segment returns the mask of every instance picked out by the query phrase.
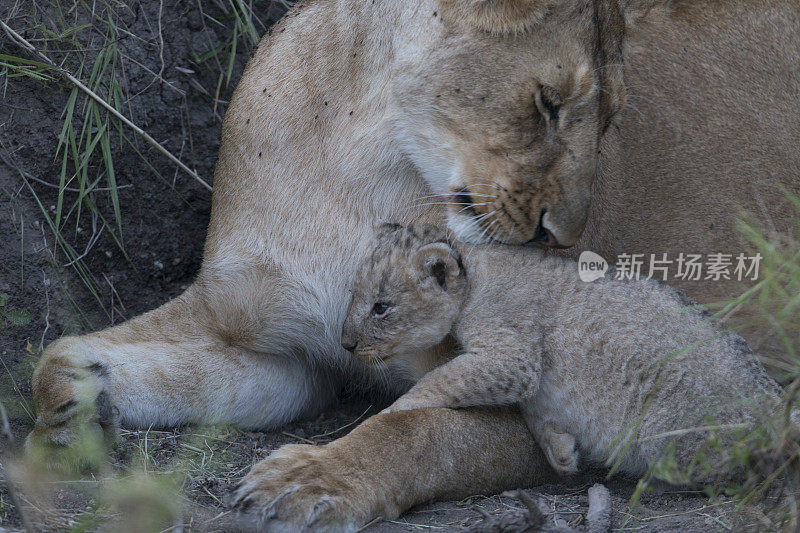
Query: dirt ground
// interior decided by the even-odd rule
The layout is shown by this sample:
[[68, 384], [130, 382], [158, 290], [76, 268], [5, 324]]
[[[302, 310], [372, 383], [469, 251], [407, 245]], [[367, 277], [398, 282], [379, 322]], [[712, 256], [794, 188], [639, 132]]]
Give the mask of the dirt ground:
[[[128, 131], [151, 167], [133, 150], [112, 144], [123, 227], [116, 234], [124, 244], [127, 259], [108, 231], [99, 232], [99, 222], [85, 212], [62, 228], [66, 239], [81, 254], [95, 286], [90, 288], [58, 249], [44, 214], [54, 215], [61, 158], [55, 156], [71, 86], [63, 82], [43, 82], [0, 76], [0, 293], [9, 294], [8, 307], [26, 310], [33, 316], [29, 324], [18, 327], [6, 321], [0, 327], [0, 396], [7, 410], [18, 443], [33, 425], [29, 378], [40, 349], [61, 335], [103, 328], [150, 309], [179, 294], [189, 284], [199, 267], [210, 206], [210, 193]], [[225, 20], [222, 2], [130, 2], [114, 10], [122, 55], [119, 79], [128, 97], [123, 106], [129, 117], [210, 183], [226, 104], [248, 55], [244, 45], [236, 51], [230, 84], [220, 83], [220, 69], [197, 64], [197, 54], [225, 42], [231, 28], [211, 23], [209, 16]], [[173, 470], [177, 460], [187, 467], [181, 483], [185, 493], [183, 531], [225, 531], [235, 527], [234, 519], [223, 505], [230, 484], [246, 473], [251, 464], [282, 444], [294, 442], [324, 443], [342, 435], [373, 411], [364, 400], [351, 400], [316, 420], [292, 424], [276, 432], [247, 433], [228, 428], [184, 428], [170, 431], [124, 432], [107, 475], [130, 476], [138, 467], [153, 472]], [[672, 490], [645, 495], [635, 516], [627, 506], [636, 482], [622, 479], [605, 480], [603, 473], [592, 473], [564, 483], [531, 488], [529, 493], [543, 499], [550, 510], [548, 521], [581, 527], [587, 508], [587, 488], [599, 480], [611, 489], [613, 505], [612, 523], [616, 530], [683, 531], [739, 530], [760, 525], [758, 515], [734, 514], [730, 504]], [[435, 503], [411, 510], [397, 521], [377, 521], [365, 531], [457, 531], [485, 520], [479, 508], [493, 516], [522, 508], [518, 499], [493, 495], [478, 495], [461, 502]], [[116, 516], [99, 513], [101, 524], [87, 523], [82, 517], [97, 510], [98, 489], [104, 478], [91, 475], [77, 480], [53, 484], [53, 507], [44, 514], [22, 495], [23, 503], [40, 527], [52, 530], [95, 529]], [[39, 11], [14, 0], [0, 0], [0, 18], [25, 35], [36, 38], [35, 19], [40, 16], [50, 25], [46, 0]], [[279, 2], [261, 1], [253, 4], [260, 32], [284, 12]], [[4, 483], [0, 493], [1, 527], [13, 530], [22, 526]], [[100, 213], [113, 221], [111, 196], [101, 191], [91, 195]], [[52, 56], [72, 69], [79, 65], [74, 52], [51, 50]], [[89, 61], [102, 36], [83, 30]], [[20, 55], [20, 51], [0, 34], [1, 54]], [[74, 201], [78, 192], [67, 192], [67, 199]]]
[[[102, 499], [101, 486], [112, 491], [135, 470], [142, 468], [167, 475], [179, 464], [183, 467], [181, 481], [182, 531], [215, 532], [238, 531], [241, 521], [224, 506], [230, 486], [244, 474], [254, 462], [266, 457], [275, 448], [288, 443], [326, 443], [345, 434], [377, 409], [364, 400], [351, 400], [311, 421], [294, 423], [275, 432], [244, 432], [231, 428], [183, 428], [166, 431], [123, 431], [121, 441], [111, 455], [111, 464], [103, 476], [90, 475], [64, 482], [49, 482], [50, 496], [46, 513], [40, 512], [44, 505], [24, 494], [20, 496], [37, 530], [50, 531], [78, 530], [95, 523], [113, 530], [136, 518], [112, 509], [96, 511]], [[612, 507], [611, 519], [612, 531], [757, 531], [763, 527], [762, 517], [752, 511], [737, 513], [732, 503], [724, 499], [711, 500], [701, 495], [663, 487], [642, 497], [639, 507], [633, 512], [628, 504], [636, 485], [635, 481], [619, 478], [606, 479], [605, 473], [599, 470], [587, 472], [565, 482], [528, 488], [526, 492], [544, 504], [547, 523], [552, 526], [571, 527], [578, 531], [586, 531], [587, 489], [596, 483], [602, 483], [610, 490]], [[377, 520], [362, 530], [374, 533], [412, 531], [461, 531], [524, 509], [523, 503], [514, 495], [475, 495], [461, 501], [432, 503], [414, 508], [396, 520]], [[21, 525], [15, 511], [9, 508], [7, 489], [0, 489], [0, 499], [3, 503], [4, 526], [13, 530]]]

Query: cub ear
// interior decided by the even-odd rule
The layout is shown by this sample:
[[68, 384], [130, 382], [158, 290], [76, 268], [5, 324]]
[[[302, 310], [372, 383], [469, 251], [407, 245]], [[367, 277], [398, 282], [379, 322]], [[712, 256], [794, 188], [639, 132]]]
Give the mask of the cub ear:
[[375, 234], [378, 239], [382, 239], [387, 236], [403, 228], [401, 224], [393, 222], [386, 222], [382, 223], [378, 223], [373, 226]]
[[460, 262], [454, 250], [446, 243], [437, 242], [426, 245], [420, 248], [413, 257], [413, 264], [421, 279], [432, 278], [442, 290], [446, 291], [448, 286], [460, 275], [461, 271]]
[[619, 5], [625, 17], [626, 24], [629, 29], [637, 30], [644, 22], [654, 22], [665, 19], [674, 4], [674, 0], [618, 0]]
[[557, 3], [557, 0], [439, 0], [439, 8], [443, 21], [459, 24], [466, 24], [474, 28], [496, 34], [520, 33], [526, 31], [541, 20], [550, 8]]

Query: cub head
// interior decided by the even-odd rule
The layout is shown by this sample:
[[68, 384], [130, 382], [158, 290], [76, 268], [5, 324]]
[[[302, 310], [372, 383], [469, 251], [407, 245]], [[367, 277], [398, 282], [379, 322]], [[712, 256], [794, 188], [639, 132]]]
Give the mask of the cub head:
[[378, 364], [400, 355], [408, 355], [438, 345], [449, 332], [460, 310], [466, 286], [464, 269], [458, 252], [451, 247], [444, 232], [434, 226], [413, 226], [383, 225], [379, 231], [376, 246], [369, 258], [359, 267], [352, 290], [352, 299], [342, 331], [342, 346], [363, 360]]
[[397, 140], [447, 211], [448, 225], [459, 240], [470, 242], [500, 241], [511, 244], [537, 243], [555, 248], [574, 245], [583, 232], [589, 214], [591, 189], [598, 165], [599, 142], [611, 123], [625, 106], [626, 90], [623, 78], [623, 47], [626, 29], [654, 5], [668, 1], [648, 0], [438, 0], [438, 12], [429, 14], [429, 27], [406, 43], [394, 66], [392, 95], [396, 108]]

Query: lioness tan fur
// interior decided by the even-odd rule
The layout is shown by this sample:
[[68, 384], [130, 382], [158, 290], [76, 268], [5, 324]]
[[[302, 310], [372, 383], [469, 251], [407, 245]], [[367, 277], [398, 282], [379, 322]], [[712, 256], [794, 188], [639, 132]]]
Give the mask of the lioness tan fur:
[[[770, 230], [791, 232], [792, 214], [776, 184], [798, 193], [798, 51], [800, 37], [797, 1], [566, 1], [553, 4], [516, 0], [312, 0], [297, 7], [263, 39], [249, 63], [226, 112], [203, 265], [193, 286], [160, 308], [108, 330], [57, 341], [46, 349], [31, 380], [37, 419], [31, 443], [69, 444], [75, 411], [96, 394], [107, 422], [136, 427], [222, 421], [246, 427], [273, 427], [329, 406], [342, 384], [363, 378], [338, 342], [352, 276], [367, 252], [375, 221], [446, 222], [463, 239], [567, 245], [579, 240], [568, 254], [590, 249], [612, 260], [618, 253], [739, 252], [747, 245], [734, 226], [741, 209], [748, 209]], [[333, 492], [343, 464], [365, 459], [359, 485], [335, 501], [326, 519], [332, 525], [395, 512], [431, 495], [452, 495], [484, 483], [488, 490], [536, 481], [542, 470], [505, 460], [531, 452], [525, 427], [510, 414], [499, 418], [437, 412], [402, 415], [405, 430], [387, 447], [377, 433], [386, 429], [385, 415], [367, 421], [355, 437], [309, 452], [320, 460], [299, 470], [302, 460], [256, 469], [248, 480], [253, 509], [263, 509], [302, 475], [320, 481], [319, 491], [294, 491], [285, 519], [302, 522], [321, 496]], [[743, 283], [678, 282], [696, 300], [707, 302], [741, 293]], [[432, 435], [431, 450], [411, 461], [416, 444], [403, 439], [416, 422]], [[414, 372], [417, 378], [449, 355], [443, 348]], [[407, 484], [398, 500], [381, 487], [396, 487], [401, 478]], [[412, 476], [410, 465], [441, 476]], [[757, 344], [764, 331], [753, 331], [747, 340]], [[277, 469], [283, 474], [267, 480], [264, 471]], [[357, 501], [359, 514], [346, 514]]]
[[[353, 297], [343, 328], [342, 345], [364, 361], [402, 372], [409, 360], [451, 335], [463, 353], [429, 373], [384, 412], [443, 407], [456, 408], [518, 404], [530, 429], [556, 471], [569, 473], [577, 470], [576, 443], [582, 456], [593, 465], [616, 464], [620, 472], [639, 477], [653, 467], [671, 445], [676, 464], [687, 472], [706, 442], [706, 431], [681, 431], [710, 425], [735, 428], [765, 420], [780, 403], [783, 392], [739, 335], [725, 330], [683, 293], [650, 280], [616, 280], [612, 274], [590, 283], [580, 280], [577, 262], [518, 247], [471, 246], [449, 241], [444, 231], [432, 226], [385, 227], [379, 232], [374, 251], [357, 271]], [[712, 481], [707, 472], [697, 471], [694, 481]]]

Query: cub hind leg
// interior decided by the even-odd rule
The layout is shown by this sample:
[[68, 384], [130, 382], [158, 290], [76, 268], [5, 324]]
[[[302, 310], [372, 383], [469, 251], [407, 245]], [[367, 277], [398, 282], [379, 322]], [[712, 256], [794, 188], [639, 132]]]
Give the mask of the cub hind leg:
[[532, 407], [531, 402], [520, 402], [519, 406], [528, 427], [537, 442], [544, 452], [547, 459], [551, 466], [558, 474], [566, 476], [578, 473], [579, 455], [574, 436], [557, 424], [538, 415]]

